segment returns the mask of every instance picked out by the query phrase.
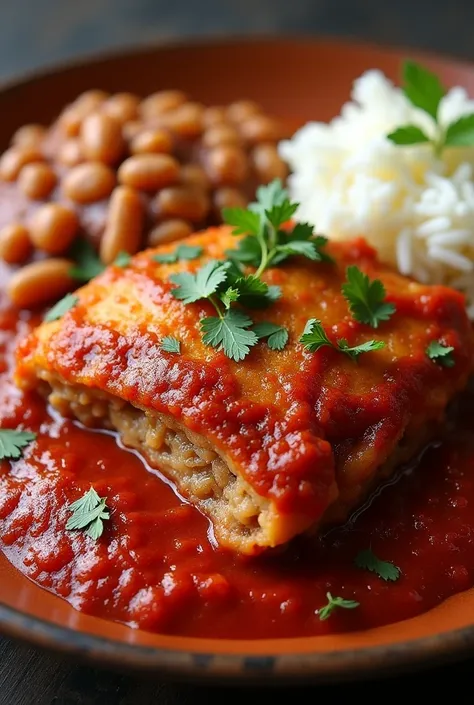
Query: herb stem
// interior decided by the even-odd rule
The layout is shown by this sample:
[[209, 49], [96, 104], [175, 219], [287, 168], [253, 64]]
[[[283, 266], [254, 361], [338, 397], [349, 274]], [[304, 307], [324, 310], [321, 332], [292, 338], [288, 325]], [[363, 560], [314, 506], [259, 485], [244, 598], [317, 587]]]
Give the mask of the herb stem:
[[269, 259], [269, 253], [267, 245], [264, 238], [259, 237], [260, 244], [262, 253], [260, 265], [255, 273], [255, 277], [260, 277], [267, 267]]
[[207, 298], [214, 307], [218, 315], [222, 321], [223, 317], [222, 311], [215, 297], [211, 295]]

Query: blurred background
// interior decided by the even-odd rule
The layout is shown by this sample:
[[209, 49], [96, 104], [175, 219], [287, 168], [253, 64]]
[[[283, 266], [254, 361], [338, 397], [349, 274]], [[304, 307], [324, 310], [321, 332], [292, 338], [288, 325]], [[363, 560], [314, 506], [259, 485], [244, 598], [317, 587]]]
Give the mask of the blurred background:
[[291, 33], [317, 34], [337, 34], [376, 41], [432, 50], [474, 59], [473, 29], [474, 25], [474, 0], [308, 0], [0, 0], [0, 80], [25, 71], [90, 52], [130, 45], [188, 37], [221, 36], [225, 34]]

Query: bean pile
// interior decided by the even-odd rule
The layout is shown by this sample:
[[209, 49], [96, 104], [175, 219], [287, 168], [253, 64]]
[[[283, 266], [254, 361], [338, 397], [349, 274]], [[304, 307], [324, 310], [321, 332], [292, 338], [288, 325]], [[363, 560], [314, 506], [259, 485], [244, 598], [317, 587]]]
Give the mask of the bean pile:
[[0, 258], [10, 265], [20, 265], [9, 279], [8, 292], [13, 302], [22, 308], [40, 305], [60, 296], [78, 284], [71, 275], [70, 250], [77, 238], [88, 238], [104, 264], [112, 263], [120, 251], [133, 254], [143, 248], [183, 238], [194, 231], [219, 222], [222, 207], [244, 206], [254, 197], [256, 185], [278, 178], [285, 179], [288, 172], [277, 151], [277, 143], [285, 135], [282, 126], [253, 101], [243, 100], [224, 106], [207, 107], [191, 101], [181, 91], [161, 91], [142, 99], [131, 93], [108, 94], [94, 89], [82, 94], [64, 110], [49, 128], [32, 124], [18, 129], [0, 160]]

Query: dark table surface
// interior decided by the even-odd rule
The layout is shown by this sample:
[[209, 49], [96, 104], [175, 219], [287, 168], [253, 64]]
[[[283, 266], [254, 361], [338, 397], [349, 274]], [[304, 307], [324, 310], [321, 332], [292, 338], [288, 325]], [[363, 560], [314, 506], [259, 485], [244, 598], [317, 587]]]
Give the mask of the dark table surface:
[[[173, 3], [161, 0], [0, 0], [0, 80], [28, 70], [93, 51], [180, 37], [226, 34], [300, 32], [307, 34], [338, 34], [376, 41], [432, 50], [474, 59], [473, 29], [474, 23], [474, 0], [389, 0], [209, 0], [183, 0]], [[234, 689], [202, 687], [164, 683], [156, 679], [115, 673], [63, 660], [57, 656], [0, 638], [0, 705], [186, 705], [190, 703], [220, 703], [244, 697], [250, 702], [268, 703], [295, 697], [294, 689], [262, 690], [251, 689], [244, 696]], [[452, 683], [462, 690], [462, 681], [468, 682], [474, 661], [462, 664], [443, 666], [416, 674], [368, 684], [321, 686], [306, 689], [297, 693], [310, 703], [325, 695], [347, 700], [359, 695], [374, 701], [402, 699], [415, 690], [427, 696]]]

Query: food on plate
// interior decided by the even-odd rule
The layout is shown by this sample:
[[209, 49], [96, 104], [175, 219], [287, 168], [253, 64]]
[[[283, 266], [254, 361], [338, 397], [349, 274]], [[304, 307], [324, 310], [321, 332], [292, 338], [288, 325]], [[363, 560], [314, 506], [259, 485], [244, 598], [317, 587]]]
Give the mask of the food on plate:
[[345, 519], [376, 485], [426, 444], [442, 420], [449, 401], [465, 386], [473, 366], [474, 338], [461, 294], [445, 287], [423, 285], [406, 279], [378, 261], [374, 250], [361, 239], [330, 244], [307, 224], [287, 224], [297, 206], [291, 203], [278, 181], [258, 190], [258, 201], [246, 209], [227, 209], [223, 216], [234, 228], [221, 226], [187, 238], [185, 244], [163, 246], [123, 259], [51, 308], [44, 322], [18, 346], [15, 379], [22, 388], [39, 390], [62, 415], [75, 417], [87, 426], [117, 430], [124, 444], [140, 451], [151, 465], [160, 469], [190, 501], [212, 519], [218, 542], [242, 553], [252, 553], [287, 542], [297, 534]]
[[[460, 88], [446, 93], [438, 78], [413, 62], [405, 63], [403, 90], [395, 89], [380, 73], [370, 72], [355, 83], [354, 99], [330, 125], [308, 125], [285, 143], [281, 124], [249, 100], [211, 108], [190, 101], [179, 91], [162, 91], [142, 100], [131, 94], [84, 93], [48, 129], [33, 125], [19, 129], [0, 161], [0, 249], [7, 296], [0, 299], [0, 545], [7, 558], [28, 577], [82, 611], [143, 629], [199, 637], [258, 638], [306, 636], [370, 628], [420, 614], [455, 593], [470, 588], [474, 579], [472, 459], [474, 455], [471, 378], [474, 366], [471, 203], [473, 108]], [[284, 186], [289, 167], [289, 181], [294, 203]]]
[[280, 146], [280, 153], [293, 171], [289, 179], [289, 192], [300, 204], [297, 217], [317, 223], [318, 227], [331, 238], [344, 239], [362, 234], [377, 250], [382, 260], [394, 264], [402, 274], [409, 275], [422, 282], [450, 285], [466, 294], [469, 316], [474, 317], [474, 101], [470, 100], [465, 89], [460, 87], [445, 90], [437, 76], [412, 61], [407, 61], [404, 66], [402, 88], [397, 88], [378, 70], [369, 71], [355, 81], [351, 100], [330, 123], [309, 122]]
[[[283, 126], [253, 101], [237, 101], [227, 106], [207, 106], [191, 101], [180, 91], [159, 91], [143, 99], [131, 93], [110, 94], [94, 89], [79, 95], [48, 128], [33, 124], [20, 127], [12, 137], [11, 145], [0, 157], [0, 258], [12, 265], [25, 265], [37, 277], [37, 260], [46, 257], [79, 261], [84, 242], [97, 253], [102, 263], [110, 264], [121, 251], [133, 254], [146, 246], [153, 246], [183, 238], [197, 229], [219, 222], [222, 207], [245, 205], [254, 195], [257, 184], [286, 177], [287, 167], [277, 152], [277, 143], [286, 134]], [[9, 295], [17, 306], [33, 306], [44, 302], [17, 296], [16, 278], [30, 275], [13, 274]], [[74, 282], [63, 276], [61, 295], [74, 287]], [[77, 272], [73, 276], [76, 286], [82, 281]]]

